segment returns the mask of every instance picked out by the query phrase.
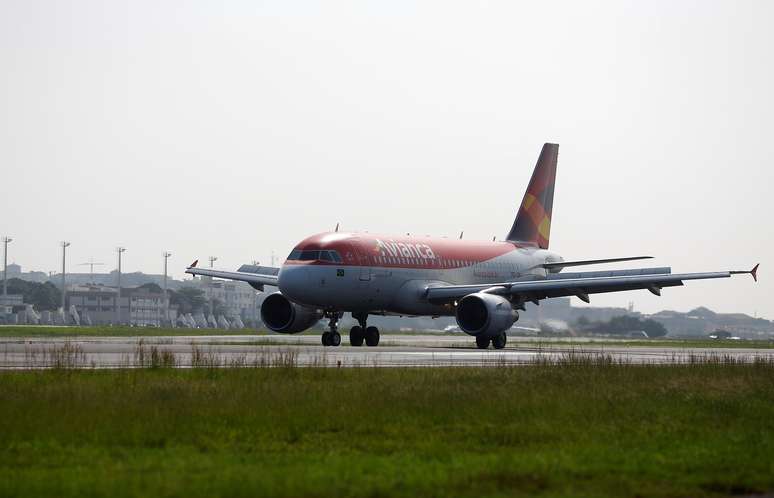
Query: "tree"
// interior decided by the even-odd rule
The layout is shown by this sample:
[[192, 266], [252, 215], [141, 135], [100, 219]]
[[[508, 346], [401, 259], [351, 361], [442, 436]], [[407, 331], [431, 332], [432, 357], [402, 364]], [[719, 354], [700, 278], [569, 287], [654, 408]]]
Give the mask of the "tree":
[[37, 311], [48, 310], [57, 310], [61, 304], [61, 299], [62, 295], [60, 290], [50, 282], [41, 283], [25, 281], [17, 278], [8, 279], [8, 294], [19, 294], [23, 295], [24, 302], [33, 305]]
[[201, 311], [207, 305], [207, 301], [202, 290], [192, 287], [183, 287], [176, 291], [169, 290], [170, 304], [178, 306], [178, 313], [193, 313]]
[[228, 315], [228, 309], [223, 302], [219, 299], [213, 297], [212, 304], [213, 316], [224, 315]]
[[647, 319], [642, 321], [643, 330], [647, 333], [649, 338], [661, 337], [666, 336], [668, 332], [664, 325], [654, 320], [650, 319]]
[[597, 332], [617, 335], [643, 331], [651, 338], [665, 336], [668, 332], [666, 328], [660, 323], [651, 319], [642, 319], [638, 317], [629, 315], [614, 316], [607, 322], [598, 323], [592, 330]]
[[139, 286], [138, 288], [147, 290], [150, 292], [159, 293], [163, 293], [163, 289], [158, 285], [156, 283], [150, 282]]
[[576, 321], [576, 323], [577, 327], [583, 329], [587, 327], [591, 324], [590, 320], [584, 315], [581, 315]]

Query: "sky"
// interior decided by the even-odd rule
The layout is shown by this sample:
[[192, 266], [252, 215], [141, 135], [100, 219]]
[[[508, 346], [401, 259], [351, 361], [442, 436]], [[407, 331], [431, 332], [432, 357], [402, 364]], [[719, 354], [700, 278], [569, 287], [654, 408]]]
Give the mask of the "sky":
[[171, 251], [170, 273], [179, 279], [191, 261], [217, 255], [216, 267], [231, 269], [253, 260], [280, 263], [296, 243], [310, 234], [334, 229], [457, 236], [475, 239], [503, 238], [509, 230], [543, 142], [560, 143], [550, 248], [569, 260], [650, 254], [656, 257], [648, 266], [671, 266], [675, 272], [745, 270], [761, 262], [759, 284], [747, 277], [686, 283], [686, 287], [665, 289], [661, 298], [644, 291], [592, 296], [592, 306], [624, 306], [632, 300], [637, 311], [689, 310], [702, 304], [720, 312], [741, 312], [774, 319], [773, 133], [774, 3], [766, 1], [472, 2], [200, 1], [0, 0], [0, 234], [13, 237], [8, 257], [28, 270], [57, 270], [61, 264], [60, 240], [69, 240], [68, 271], [87, 271], [90, 257], [115, 269], [117, 246], [124, 246], [123, 270], [161, 273], [164, 251]]

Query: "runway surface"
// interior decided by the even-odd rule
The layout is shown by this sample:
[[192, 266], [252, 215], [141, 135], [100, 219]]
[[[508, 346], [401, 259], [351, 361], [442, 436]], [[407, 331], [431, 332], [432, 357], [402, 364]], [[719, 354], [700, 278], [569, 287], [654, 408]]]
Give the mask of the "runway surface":
[[617, 362], [665, 364], [716, 358], [750, 363], [758, 358], [774, 361], [774, 349], [653, 347], [618, 345], [577, 344], [569, 345], [562, 341], [538, 342], [533, 338], [510, 337], [508, 346], [502, 350], [478, 350], [469, 336], [425, 335], [383, 335], [379, 347], [351, 347], [344, 342], [340, 347], [322, 347], [319, 336], [249, 335], [228, 336], [120, 337], [26, 338], [0, 338], [0, 369], [20, 369], [62, 367], [101, 368], [130, 368], [163, 364], [181, 367], [204, 366], [285, 366], [373, 367], [482, 366], [521, 365], [544, 361], [555, 362], [582, 355], [593, 358], [603, 356]]

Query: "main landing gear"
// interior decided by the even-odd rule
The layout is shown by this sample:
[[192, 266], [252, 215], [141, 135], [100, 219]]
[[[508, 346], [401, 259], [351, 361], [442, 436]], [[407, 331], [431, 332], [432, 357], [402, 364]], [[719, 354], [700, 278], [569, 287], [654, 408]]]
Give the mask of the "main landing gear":
[[[376, 346], [379, 344], [380, 336], [378, 328], [373, 326], [367, 326], [367, 313], [353, 313], [353, 318], [357, 319], [360, 325], [352, 327], [349, 334], [350, 345], [358, 347], [363, 346], [364, 341], [367, 346]], [[322, 334], [321, 341], [323, 346], [339, 346], [341, 343], [341, 336], [338, 330], [337, 323], [343, 314], [335, 312], [326, 312], [325, 316], [329, 318], [329, 330]]]
[[501, 332], [501, 333], [497, 335], [492, 337], [481, 335], [475, 337], [476, 343], [478, 349], [487, 349], [489, 345], [490, 341], [495, 349], [502, 349], [505, 347], [507, 340], [507, 336], [505, 332]]
[[359, 347], [365, 342], [367, 346], [378, 346], [380, 337], [378, 328], [371, 326], [367, 326], [367, 313], [353, 313], [353, 318], [357, 319], [360, 325], [352, 327], [349, 334], [350, 343], [352, 346]]

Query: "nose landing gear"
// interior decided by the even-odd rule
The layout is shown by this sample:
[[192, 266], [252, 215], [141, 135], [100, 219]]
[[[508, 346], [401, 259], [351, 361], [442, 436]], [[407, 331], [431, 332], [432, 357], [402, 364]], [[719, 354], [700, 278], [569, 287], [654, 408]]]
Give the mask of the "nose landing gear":
[[321, 337], [322, 346], [339, 346], [341, 343], [341, 337], [337, 328], [337, 322], [341, 316], [340, 312], [326, 312], [325, 316], [329, 318], [329, 331], [324, 332]]

